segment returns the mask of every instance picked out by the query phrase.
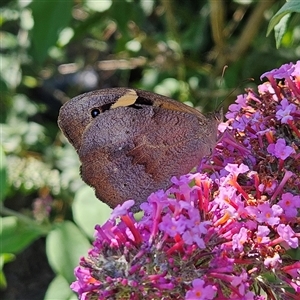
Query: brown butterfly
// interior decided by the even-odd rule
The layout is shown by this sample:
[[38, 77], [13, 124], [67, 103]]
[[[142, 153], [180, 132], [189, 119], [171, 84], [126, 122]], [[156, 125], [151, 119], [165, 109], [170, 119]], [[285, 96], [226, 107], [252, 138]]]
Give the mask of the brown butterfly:
[[198, 164], [203, 156], [208, 155], [215, 146], [217, 137], [217, 126], [222, 118], [221, 112], [204, 115], [197, 110], [182, 103], [154, 93], [135, 89], [123, 88], [111, 88], [91, 92], [75, 97], [61, 107], [59, 115], [58, 124], [64, 134], [77, 151], [81, 162], [81, 176], [86, 183], [95, 188], [96, 196], [113, 208], [129, 199], [135, 199], [134, 211], [139, 210], [139, 206], [153, 191], [170, 187], [170, 177], [186, 174]]

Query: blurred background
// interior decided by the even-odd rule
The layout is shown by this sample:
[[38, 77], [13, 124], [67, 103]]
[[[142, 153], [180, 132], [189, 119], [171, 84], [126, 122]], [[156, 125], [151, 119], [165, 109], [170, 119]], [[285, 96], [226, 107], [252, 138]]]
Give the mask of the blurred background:
[[69, 284], [74, 281], [73, 270], [79, 261], [79, 257], [86, 254], [92, 240], [94, 225], [104, 223], [111, 210], [95, 198], [93, 191], [82, 182], [79, 175], [79, 162], [74, 149], [69, 145], [57, 127], [57, 118], [60, 106], [71, 98], [81, 93], [102, 88], [125, 86], [143, 89], [162, 94], [196, 107], [205, 112], [214, 110], [223, 100], [225, 108], [246, 88], [260, 84], [259, 76], [264, 72], [300, 58], [300, 14], [276, 14], [287, 2], [276, 0], [227, 0], [184, 1], [180, 0], [64, 0], [58, 1], [30, 0], [8, 1], [2, 0], [0, 6], [0, 42], [1, 58], [0, 71], [1, 105], [0, 116], [1, 134], [0, 199], [2, 203], [1, 213], [0, 298], [5, 300], [78, 299], [69, 288]]

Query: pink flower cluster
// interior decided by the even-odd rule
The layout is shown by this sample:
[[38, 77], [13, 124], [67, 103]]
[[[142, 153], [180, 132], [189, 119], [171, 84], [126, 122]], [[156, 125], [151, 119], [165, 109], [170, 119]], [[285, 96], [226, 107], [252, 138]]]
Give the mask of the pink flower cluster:
[[166, 191], [158, 191], [149, 196], [148, 201], [140, 206], [145, 214], [140, 220], [136, 220], [130, 210], [134, 202], [130, 200], [115, 209], [110, 218], [103, 226], [96, 226], [96, 236], [93, 246], [87, 257], [81, 259], [80, 266], [75, 269], [76, 280], [70, 287], [79, 294], [81, 300], [94, 299], [210, 299], [223, 300], [227, 299], [254, 300], [279, 299], [283, 300], [300, 299], [300, 155], [300, 60], [295, 64], [291, 63], [261, 75], [269, 80], [258, 87], [258, 94], [250, 89], [243, 95], [238, 96], [235, 104], [231, 105], [226, 116], [228, 121], [220, 125], [221, 137], [219, 143], [210, 157], [203, 159], [197, 173], [184, 175], [179, 178], [172, 178], [172, 187]]

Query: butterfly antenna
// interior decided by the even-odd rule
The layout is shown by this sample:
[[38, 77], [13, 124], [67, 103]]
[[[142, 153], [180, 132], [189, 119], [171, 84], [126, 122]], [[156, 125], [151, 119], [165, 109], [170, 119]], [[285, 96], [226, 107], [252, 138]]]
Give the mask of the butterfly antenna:
[[[216, 111], [220, 111], [221, 108], [223, 103], [233, 94], [236, 90], [247, 82], [252, 81], [254, 81], [254, 78], [248, 78], [243, 80], [242, 80], [233, 90], [229, 92], [226, 96], [218, 105], [216, 109]], [[227, 66], [225, 66], [223, 69], [223, 74], [224, 76], [225, 67], [227, 68]]]

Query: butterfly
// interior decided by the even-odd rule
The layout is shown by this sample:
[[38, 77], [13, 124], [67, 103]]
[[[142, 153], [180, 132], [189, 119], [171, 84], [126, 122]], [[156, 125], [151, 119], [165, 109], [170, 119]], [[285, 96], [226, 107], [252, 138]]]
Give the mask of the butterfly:
[[210, 154], [216, 143], [217, 137], [217, 127], [222, 118], [222, 112], [220, 111], [205, 115], [193, 108], [182, 103], [161, 95], [146, 91], [128, 88], [110, 88], [90, 92], [77, 96], [66, 103], [61, 107], [58, 119], [58, 125], [69, 141], [77, 151], [81, 164], [81, 174], [83, 181], [94, 188], [97, 197], [113, 208], [129, 199], [135, 200], [133, 211], [139, 210], [139, 206], [152, 192], [170, 187], [171, 176], [179, 176], [190, 172], [192, 168], [198, 165], [203, 156]]

